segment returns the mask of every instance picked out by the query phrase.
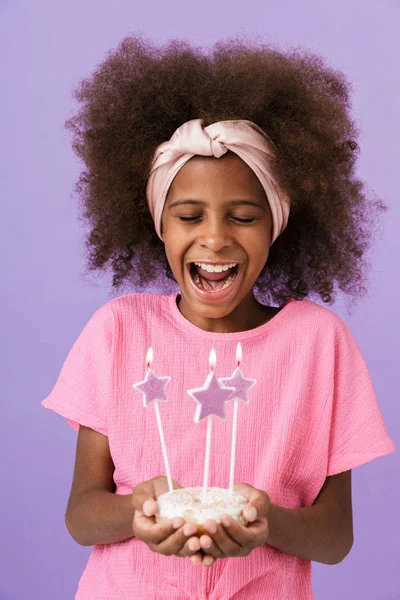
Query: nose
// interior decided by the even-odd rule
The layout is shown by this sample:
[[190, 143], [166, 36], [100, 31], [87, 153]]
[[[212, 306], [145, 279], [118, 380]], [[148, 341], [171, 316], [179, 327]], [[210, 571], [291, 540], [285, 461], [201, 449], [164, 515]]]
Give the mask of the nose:
[[205, 219], [198, 233], [198, 243], [202, 248], [206, 248], [216, 253], [226, 248], [230, 247], [233, 243], [232, 233], [228, 224], [221, 219]]

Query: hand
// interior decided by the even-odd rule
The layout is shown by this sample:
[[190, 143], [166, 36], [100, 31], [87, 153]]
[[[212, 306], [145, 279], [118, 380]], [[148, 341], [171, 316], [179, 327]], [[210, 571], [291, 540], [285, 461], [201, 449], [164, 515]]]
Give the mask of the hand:
[[197, 553], [192, 556], [192, 563], [210, 567], [218, 558], [237, 557], [247, 556], [257, 547], [263, 545], [267, 542], [269, 531], [267, 518], [271, 504], [269, 496], [264, 492], [246, 484], [236, 484], [234, 489], [246, 498], [248, 503], [241, 513], [249, 524], [247, 526], [241, 525], [229, 515], [221, 515], [221, 525], [212, 520], [205, 521], [204, 526], [208, 533], [199, 537], [200, 545], [204, 555]]
[[[133, 492], [134, 518], [132, 523], [134, 536], [138, 539], [146, 543], [153, 552], [184, 557], [191, 556], [200, 550], [200, 543], [197, 535], [197, 525], [190, 523], [186, 523], [182, 517], [161, 523], [156, 523], [155, 516], [158, 507], [156, 500], [161, 494], [168, 491], [167, 477], [159, 476], [136, 486]], [[174, 490], [181, 487], [177, 482], [173, 481]]]

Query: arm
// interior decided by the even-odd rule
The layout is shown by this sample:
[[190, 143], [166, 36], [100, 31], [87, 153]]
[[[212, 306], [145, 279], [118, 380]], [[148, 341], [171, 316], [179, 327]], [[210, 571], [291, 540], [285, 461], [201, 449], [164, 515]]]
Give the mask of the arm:
[[351, 550], [353, 543], [352, 507], [351, 496], [351, 470], [327, 478], [317, 498], [312, 506], [295, 509], [288, 509], [271, 504], [268, 515], [269, 533], [267, 540], [268, 544], [286, 553], [304, 559], [329, 564], [336, 564], [342, 561]]
[[134, 509], [133, 508], [132, 494], [126, 495], [116, 495], [113, 479], [114, 466], [111, 456], [107, 437], [89, 428], [81, 426], [79, 430], [73, 481], [65, 517], [67, 529], [76, 542], [84, 546], [119, 542], [133, 537], [133, 530], [132, 526]]
[[267, 544], [283, 552], [303, 559], [329, 564], [336, 564], [342, 561], [350, 551], [353, 543], [351, 488], [351, 470], [327, 478], [313, 506], [290, 509], [271, 504], [267, 493], [245, 484], [239, 484], [234, 487], [247, 498], [248, 504], [243, 513], [249, 523], [246, 527], [238, 523], [228, 516], [221, 516], [221, 526], [211, 521], [204, 523], [208, 534], [200, 536], [200, 545], [206, 556], [197, 555], [192, 558], [193, 562], [201, 562], [208, 567], [217, 558], [225, 558], [229, 556], [247, 556], [254, 548]]
[[[165, 477], [157, 477], [150, 481], [139, 484], [131, 495], [116, 495], [113, 478], [114, 466], [111, 456], [107, 437], [89, 428], [81, 426], [79, 430], [73, 481], [65, 517], [68, 530], [75, 541], [84, 546], [117, 543], [135, 537], [144, 542], [155, 552], [185, 557], [198, 552], [200, 545], [197, 538], [189, 540], [197, 531], [197, 527], [180, 519], [161, 524], [155, 523], [154, 516], [156, 507], [155, 499], [162, 493], [168, 490], [168, 484]], [[174, 482], [175, 487], [179, 487], [178, 483]]]

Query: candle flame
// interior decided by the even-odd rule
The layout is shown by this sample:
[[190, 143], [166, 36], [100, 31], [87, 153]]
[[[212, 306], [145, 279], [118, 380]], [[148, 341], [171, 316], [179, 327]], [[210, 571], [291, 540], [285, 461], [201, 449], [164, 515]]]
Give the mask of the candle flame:
[[150, 368], [153, 360], [153, 350], [151, 346], [148, 350], [146, 357], [146, 363], [148, 368]]
[[216, 352], [214, 348], [212, 348], [210, 352], [209, 359], [209, 363], [211, 370], [214, 370], [216, 365]]
[[242, 347], [240, 341], [237, 345], [236, 352], [236, 359], [238, 366], [239, 366], [242, 360]]

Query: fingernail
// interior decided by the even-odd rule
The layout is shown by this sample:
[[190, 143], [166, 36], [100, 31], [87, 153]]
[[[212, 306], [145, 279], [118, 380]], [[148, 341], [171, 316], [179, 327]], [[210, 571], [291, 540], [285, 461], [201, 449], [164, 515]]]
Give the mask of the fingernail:
[[210, 548], [212, 544], [212, 540], [208, 539], [207, 539], [203, 541], [202, 546], [204, 546], [206, 548]]
[[214, 534], [217, 532], [217, 526], [214, 524], [207, 524], [206, 528], [209, 533]]
[[189, 536], [194, 535], [194, 534], [196, 531], [192, 525], [188, 524], [186, 524], [183, 530], [183, 534], [186, 536]]
[[152, 500], [146, 500], [143, 504], [142, 508], [145, 515], [148, 516], [152, 516], [153, 514], [152, 506], [153, 502]]
[[173, 529], [178, 529], [181, 525], [181, 521], [178, 519], [177, 519], [173, 521], [172, 524]]
[[256, 519], [257, 515], [257, 511], [255, 507], [251, 506], [253, 507], [248, 508], [246, 512], [247, 512], [248, 518], [249, 521], [252, 522]]
[[188, 545], [191, 551], [195, 551], [198, 550], [198, 542], [195, 540], [190, 540], [188, 543]]
[[225, 517], [223, 518], [221, 518], [221, 523], [222, 523], [224, 527], [229, 527], [231, 524], [231, 520], [229, 518]]

